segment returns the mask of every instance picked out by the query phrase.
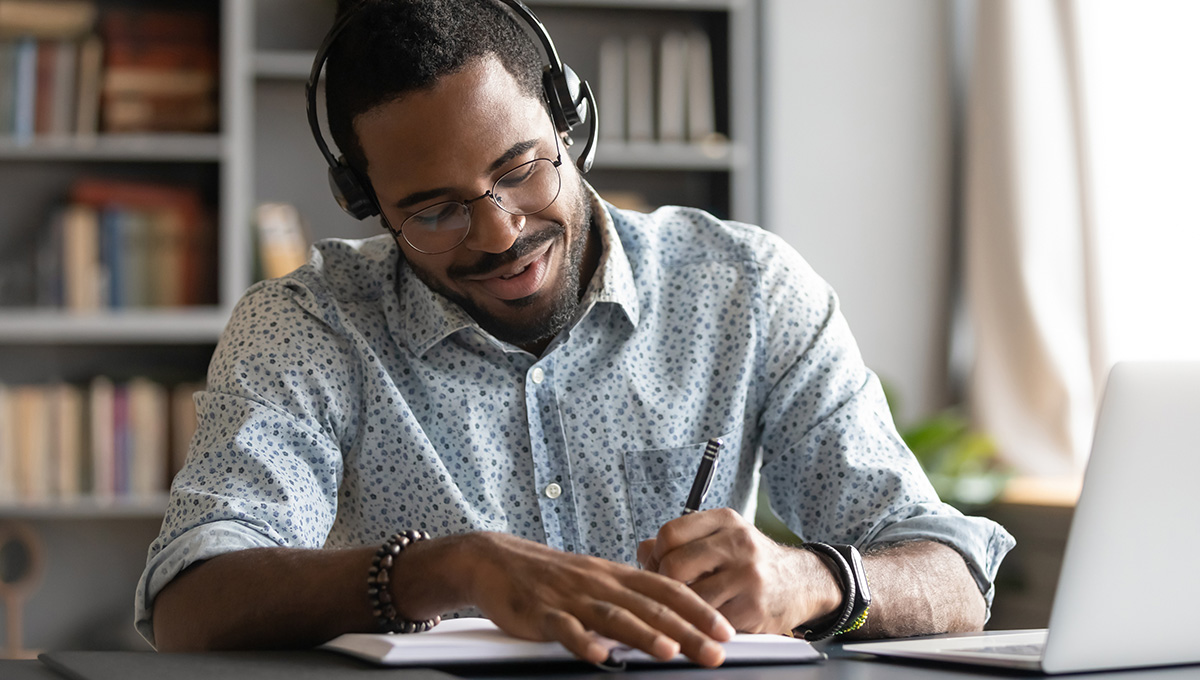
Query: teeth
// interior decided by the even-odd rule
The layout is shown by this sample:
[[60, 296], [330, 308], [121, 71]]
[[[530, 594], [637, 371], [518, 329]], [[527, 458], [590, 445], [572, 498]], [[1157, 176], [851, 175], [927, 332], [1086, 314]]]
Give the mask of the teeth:
[[499, 277], [505, 280], [507, 280], [518, 276], [528, 269], [528, 265], [525, 266], [518, 271], [510, 275]]

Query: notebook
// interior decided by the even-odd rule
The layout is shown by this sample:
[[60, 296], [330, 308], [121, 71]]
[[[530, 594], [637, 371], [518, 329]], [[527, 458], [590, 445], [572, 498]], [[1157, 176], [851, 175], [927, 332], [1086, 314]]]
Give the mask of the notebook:
[[1200, 548], [1196, 540], [1200, 517], [1197, 485], [1200, 481], [1200, 363], [1121, 362], [1111, 370], [1096, 421], [1095, 435], [1080, 498], [1074, 514], [1047, 629], [846, 644], [844, 650], [879, 655], [1009, 667], [1056, 673], [1200, 663], [1194, 614], [1200, 604]]
[[[576, 657], [559, 643], [528, 641], [508, 635], [488, 619], [478, 618], [447, 619], [430, 631], [414, 634], [345, 634], [326, 643], [322, 648], [341, 652], [383, 665], [398, 666], [428, 666], [573, 661]], [[823, 659], [824, 655], [803, 640], [779, 635], [739, 634], [724, 644], [727, 664], [780, 664], [809, 662]], [[609, 663], [604, 666], [610, 669], [621, 669], [627, 664], [690, 663], [681, 655], [668, 662], [660, 661], [643, 652], [610, 641], [612, 645]]]

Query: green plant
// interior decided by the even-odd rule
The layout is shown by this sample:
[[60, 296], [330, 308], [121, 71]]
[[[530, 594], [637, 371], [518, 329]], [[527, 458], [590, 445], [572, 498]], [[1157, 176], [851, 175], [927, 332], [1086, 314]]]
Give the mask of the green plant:
[[885, 394], [899, 433], [914, 455], [942, 500], [960, 508], [976, 507], [990, 503], [1001, 493], [1011, 474], [998, 458], [996, 445], [988, 435], [974, 428], [959, 406], [953, 406], [913, 423], [901, 425], [897, 416], [899, 401], [895, 393], [885, 385]]

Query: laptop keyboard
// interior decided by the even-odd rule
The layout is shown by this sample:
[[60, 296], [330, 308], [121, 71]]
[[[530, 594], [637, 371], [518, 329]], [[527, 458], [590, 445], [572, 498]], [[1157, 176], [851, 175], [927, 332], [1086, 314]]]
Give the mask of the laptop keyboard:
[[1044, 650], [1044, 644], [1040, 643], [1033, 644], [1018, 644], [987, 646], [960, 650], [964, 652], [994, 654], [1013, 656], [1034, 657], [1041, 657]]

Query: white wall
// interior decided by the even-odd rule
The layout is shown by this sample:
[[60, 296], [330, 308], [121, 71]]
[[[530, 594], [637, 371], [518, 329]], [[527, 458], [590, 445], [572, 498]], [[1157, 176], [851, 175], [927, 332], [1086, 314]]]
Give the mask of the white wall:
[[952, 122], [950, 0], [763, 0], [763, 51], [764, 226], [784, 236], [836, 289], [868, 364], [903, 396], [902, 420], [924, 414], [944, 404], [946, 335], [950, 243]]

